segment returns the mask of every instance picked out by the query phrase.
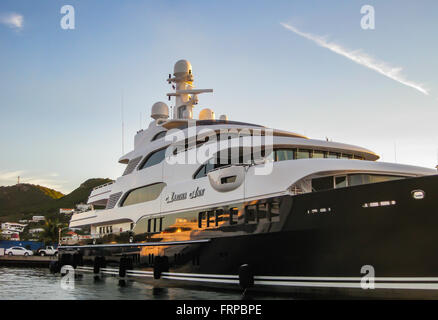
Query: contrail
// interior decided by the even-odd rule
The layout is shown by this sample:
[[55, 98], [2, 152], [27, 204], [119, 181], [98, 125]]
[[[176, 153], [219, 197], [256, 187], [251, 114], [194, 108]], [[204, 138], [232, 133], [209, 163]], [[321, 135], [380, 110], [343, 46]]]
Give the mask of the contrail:
[[419, 84], [405, 79], [401, 72], [402, 68], [389, 66], [384, 61], [378, 61], [359, 50], [351, 51], [333, 42], [329, 42], [323, 38], [312, 34], [303, 32], [292, 26], [285, 23], [281, 23], [282, 26], [298, 35], [308, 39], [314, 42], [320, 46], [328, 49], [353, 61], [377, 72], [387, 77], [400, 83], [415, 89], [428, 96], [429, 92]]

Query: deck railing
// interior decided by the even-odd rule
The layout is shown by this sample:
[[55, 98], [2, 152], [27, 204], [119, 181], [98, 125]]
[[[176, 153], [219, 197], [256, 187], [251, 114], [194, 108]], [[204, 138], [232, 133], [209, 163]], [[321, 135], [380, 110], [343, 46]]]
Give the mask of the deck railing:
[[102, 188], [106, 187], [107, 186], [115, 183], [115, 181], [111, 181], [111, 182], [106, 183], [102, 185], [96, 186], [96, 187], [92, 189], [92, 191]]

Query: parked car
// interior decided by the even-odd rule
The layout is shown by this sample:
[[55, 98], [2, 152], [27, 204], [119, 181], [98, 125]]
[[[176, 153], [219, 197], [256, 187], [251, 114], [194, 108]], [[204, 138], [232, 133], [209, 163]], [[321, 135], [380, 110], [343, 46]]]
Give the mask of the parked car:
[[42, 256], [48, 256], [55, 255], [55, 257], [58, 253], [58, 250], [56, 249], [52, 246], [47, 246], [44, 248], [42, 248], [37, 251], [37, 255], [38, 254]]
[[20, 256], [18, 255], [25, 256], [29, 256], [33, 255], [33, 252], [30, 250], [26, 249], [22, 247], [12, 247], [5, 250], [5, 255], [7, 255], [11, 256], [15, 255]]

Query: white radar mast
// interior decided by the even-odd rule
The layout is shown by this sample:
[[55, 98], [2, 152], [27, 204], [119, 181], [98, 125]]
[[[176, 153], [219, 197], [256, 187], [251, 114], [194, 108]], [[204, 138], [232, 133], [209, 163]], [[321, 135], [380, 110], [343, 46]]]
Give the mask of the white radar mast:
[[194, 89], [193, 82], [192, 66], [188, 60], [180, 60], [175, 63], [173, 78], [169, 73], [169, 77], [167, 80], [169, 84], [174, 83], [173, 87], [176, 92], [168, 93], [169, 101], [172, 96], [175, 96], [175, 106], [173, 112], [173, 119], [193, 119], [193, 106], [198, 103], [198, 99], [197, 95], [203, 93], [213, 92], [213, 89]]

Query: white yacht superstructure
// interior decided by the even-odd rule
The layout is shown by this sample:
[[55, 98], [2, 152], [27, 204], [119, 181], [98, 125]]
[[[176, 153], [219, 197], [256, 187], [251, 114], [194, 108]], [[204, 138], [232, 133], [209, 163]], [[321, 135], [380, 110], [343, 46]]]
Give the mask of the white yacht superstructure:
[[[335, 142], [310, 139], [297, 133], [274, 129], [270, 129], [257, 125], [226, 120], [227, 116], [222, 116], [220, 120], [215, 120], [214, 112], [209, 109], [201, 110], [199, 120], [193, 120], [193, 108], [198, 102], [197, 94], [212, 92], [212, 89], [194, 89], [192, 67], [188, 61], [180, 60], [175, 65], [173, 77], [169, 76], [168, 83], [174, 84], [175, 92], [167, 94], [168, 98], [175, 97], [173, 119], [169, 119], [169, 107], [162, 101], [153, 105], [151, 115], [153, 119], [146, 130], [139, 131], [135, 137], [134, 150], [122, 156], [118, 161], [127, 165], [124, 174], [114, 182], [95, 188], [90, 195], [88, 203], [95, 205], [105, 205], [106, 209], [74, 214], [70, 223], [71, 227], [91, 226], [91, 231], [94, 236], [115, 232], [131, 231], [140, 219], [146, 217], [230, 205], [237, 202], [249, 201], [299, 192], [311, 192], [311, 179], [326, 176], [343, 176], [356, 173], [365, 173], [385, 176], [410, 177], [435, 174], [436, 170], [398, 164], [375, 162], [379, 157], [371, 151], [361, 147]], [[238, 166], [207, 172], [203, 176], [195, 177], [196, 173], [203, 164], [198, 161], [188, 161], [190, 150], [195, 149], [213, 132], [227, 134], [227, 144], [218, 144], [217, 151], [231, 150], [235, 146], [242, 148], [242, 135], [251, 135], [255, 132], [264, 137], [269, 129], [272, 136], [270, 145], [275, 152], [276, 159], [272, 159], [272, 171], [268, 174], [256, 174], [257, 169], [266, 165], [253, 163], [246, 167]], [[150, 188], [154, 199], [146, 197], [143, 202], [140, 194], [138, 202], [126, 203], [126, 196], [142, 187]], [[183, 145], [181, 153], [185, 160], [175, 164], [169, 159], [175, 154], [165, 156], [169, 146]], [[237, 177], [236, 181], [221, 184], [220, 179], [232, 173]], [[171, 199], [197, 190], [203, 193], [193, 197], [188, 196], [183, 199]], [[347, 186], [341, 182], [338, 186]], [[190, 146], [190, 138], [194, 138]], [[252, 148], [250, 142], [247, 148]]]

